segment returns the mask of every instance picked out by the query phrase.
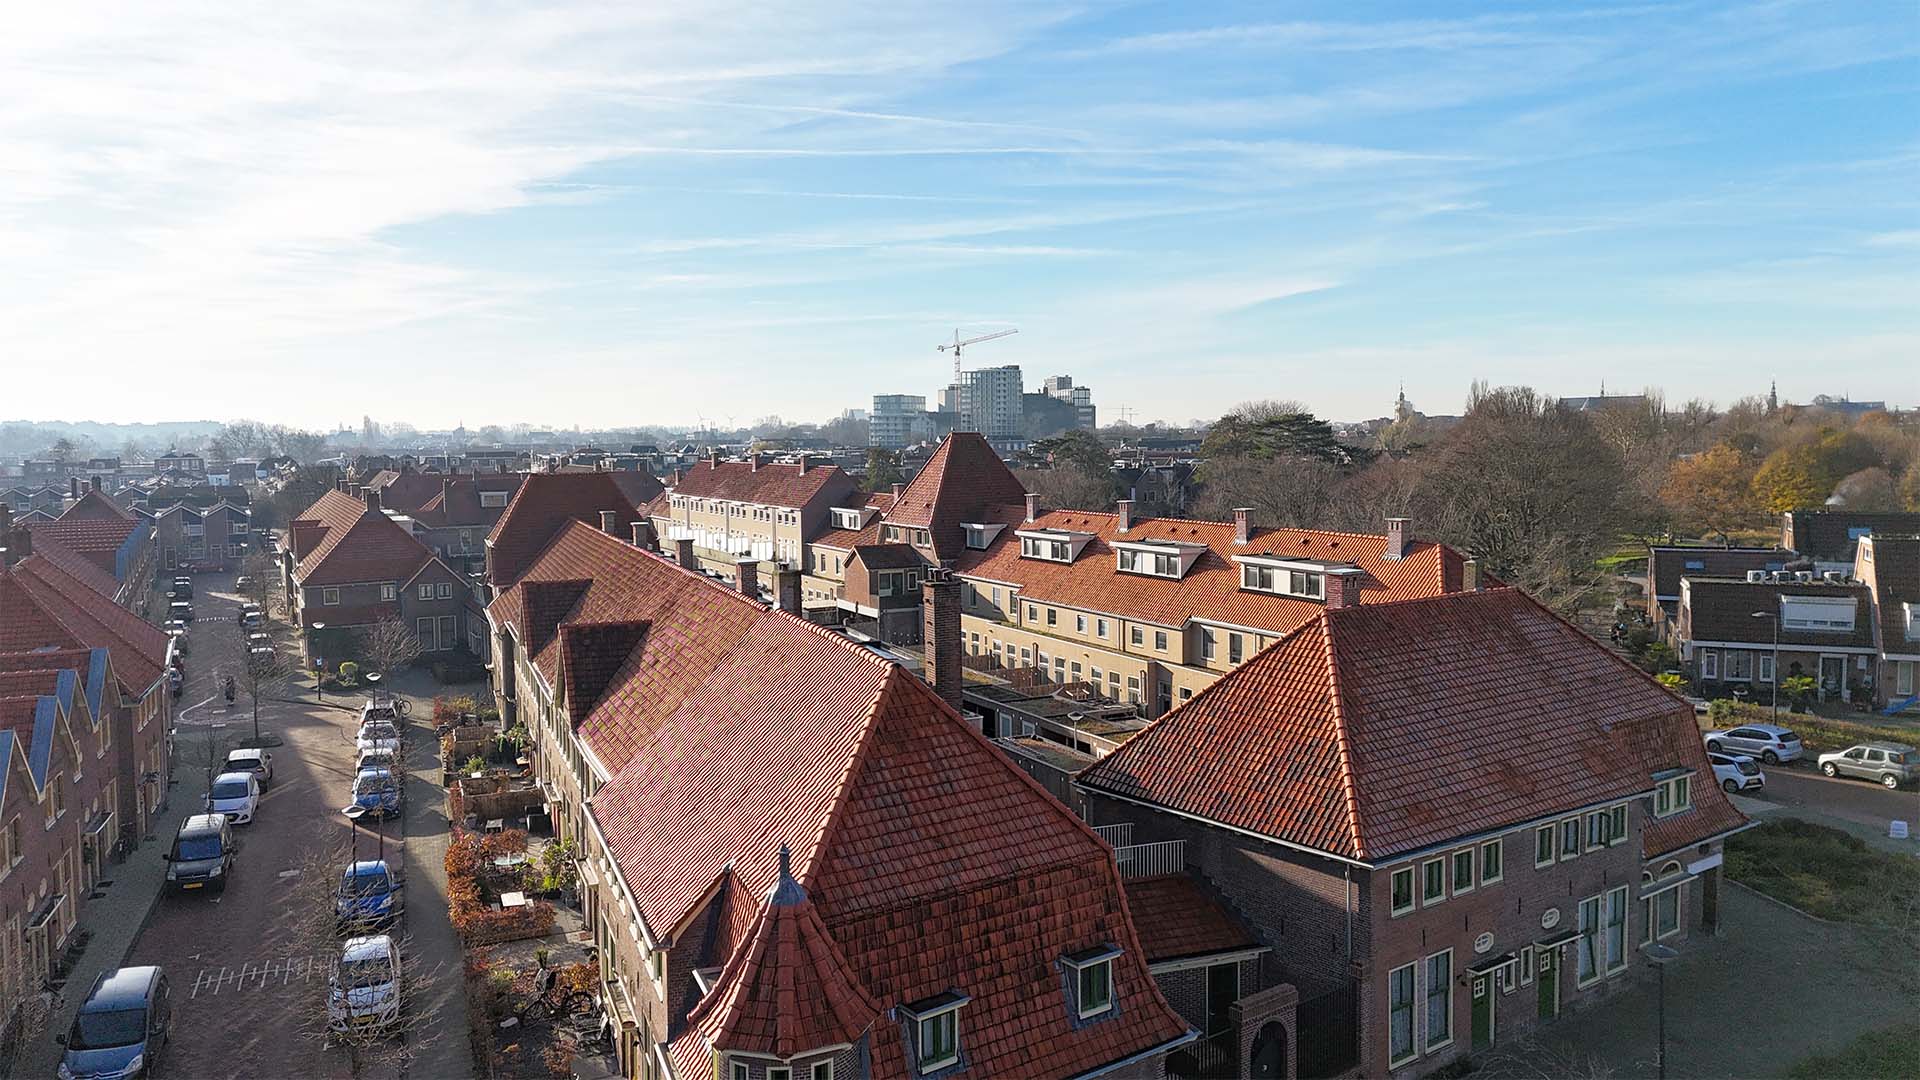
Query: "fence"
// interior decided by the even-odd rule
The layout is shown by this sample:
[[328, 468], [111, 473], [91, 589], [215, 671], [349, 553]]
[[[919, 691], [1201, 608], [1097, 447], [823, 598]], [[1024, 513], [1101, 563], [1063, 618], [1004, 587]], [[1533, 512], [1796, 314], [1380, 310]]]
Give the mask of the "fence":
[[1181, 873], [1185, 871], [1184, 839], [1150, 843], [1116, 846], [1114, 856], [1122, 877], [1135, 878]]
[[1133, 841], [1133, 824], [1129, 822], [1115, 824], [1094, 826], [1094, 831], [1100, 835], [1110, 846], [1116, 849], [1132, 845]]

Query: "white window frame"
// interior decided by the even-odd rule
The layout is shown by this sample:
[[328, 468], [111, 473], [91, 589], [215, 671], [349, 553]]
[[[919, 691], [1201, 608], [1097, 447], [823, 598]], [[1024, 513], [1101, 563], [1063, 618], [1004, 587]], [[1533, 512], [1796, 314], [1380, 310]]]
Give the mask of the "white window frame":
[[417, 599], [423, 601], [431, 601], [434, 597], [434, 589], [432, 583], [423, 582], [418, 586], [417, 595]]
[[[1115, 995], [1112, 964], [1113, 958], [1109, 957], [1075, 968], [1075, 1005], [1078, 1018], [1085, 1019], [1110, 1013], [1115, 1007]], [[1104, 971], [1105, 985], [1105, 1001], [1095, 1006], [1089, 1007], [1085, 998], [1086, 980], [1093, 971]]]
[[435, 584], [435, 595], [436, 599], [451, 599], [452, 595], [452, 584], [449, 582], [440, 582]]
[[[1389, 897], [1390, 917], [1398, 917], [1416, 911], [1419, 884], [1415, 866], [1410, 865], [1391, 871], [1389, 879]], [[1393, 899], [1397, 884], [1400, 880], [1405, 880], [1407, 901], [1404, 905], [1400, 905]]]
[[1657, 781], [1654, 802], [1654, 817], [1664, 818], [1692, 809], [1691, 792], [1691, 773], [1686, 773]]
[[[1479, 882], [1482, 887], [1498, 883], [1504, 879], [1504, 838], [1497, 838], [1482, 843], [1479, 847], [1478, 861], [1479, 865]], [[1490, 875], [1488, 871], [1488, 854], [1491, 850], [1494, 854], [1493, 862], [1497, 864]]]
[[[961, 1005], [957, 1003], [929, 1013], [913, 1016], [915, 1027], [914, 1051], [916, 1073], [923, 1075], [939, 1071], [958, 1063], [960, 1059], [960, 1049], [957, 1021]], [[943, 1023], [950, 1033], [950, 1045], [948, 1054], [939, 1058], [927, 1057], [928, 1033], [930, 1029], [937, 1031]]]
[[[1581, 841], [1584, 827], [1580, 816], [1561, 819], [1558, 825], [1561, 830], [1557, 839], [1559, 851], [1559, 861], [1568, 861], [1578, 857], [1582, 850]], [[1567, 843], [1567, 833], [1570, 826], [1574, 839], [1571, 844]]]
[[381, 601], [392, 601], [397, 599], [397, 585], [390, 583], [383, 583], [381, 586]]
[[[1421, 865], [1420, 882], [1420, 903], [1423, 908], [1444, 902], [1448, 897], [1447, 886], [1449, 874], [1448, 860], [1443, 857], [1424, 861]], [[1434, 891], [1430, 886], [1430, 870], [1435, 867], [1439, 868], [1439, 889]]]
[[[1451, 894], [1457, 896], [1472, 892], [1476, 886], [1478, 857], [1477, 848], [1469, 847], [1450, 852], [1448, 858], [1448, 881]], [[1458, 873], [1463, 856], [1467, 865], [1466, 883], [1464, 887], [1459, 884]]]
[[[1419, 1017], [1423, 1001], [1418, 987], [1420, 962], [1416, 961], [1390, 970], [1386, 985], [1389, 1003], [1387, 1011], [1390, 1067], [1398, 1067], [1415, 1059], [1419, 1053]], [[1407, 1043], [1402, 1053], [1395, 1054], [1393, 1021], [1396, 1008], [1394, 996], [1394, 981], [1402, 972], [1406, 972]]]
[[[1454, 1015], [1455, 1011], [1453, 949], [1448, 948], [1426, 956], [1421, 963], [1422, 983], [1425, 991], [1421, 996], [1421, 1016], [1426, 1027], [1422, 1041], [1422, 1052], [1429, 1054], [1450, 1046], [1454, 1040]], [[1445, 1004], [1445, 1036], [1436, 1042], [1431, 1022], [1431, 1004], [1434, 997], [1443, 997]], [[1437, 990], [1432, 984], [1432, 961], [1443, 956], [1447, 959], [1443, 989]]]
[[1529, 944], [1521, 947], [1519, 961], [1520, 975], [1520, 984], [1523, 986], [1532, 984], [1534, 980], [1536, 963], [1535, 947]]
[[[1534, 865], [1536, 869], [1552, 867], [1557, 860], [1557, 832], [1558, 826], [1557, 822], [1535, 827], [1533, 841], [1534, 851]], [[1540, 837], [1544, 833], [1547, 839], [1545, 860], [1541, 859]]]
[[1718, 654], [1716, 650], [1703, 648], [1700, 652], [1699, 661], [1701, 676], [1702, 680], [1718, 680]]
[[322, 590], [322, 606], [338, 606], [340, 602], [340, 591], [338, 587], [324, 587]]
[[810, 1080], [834, 1080], [834, 1063], [830, 1060], [813, 1063], [809, 1069]]

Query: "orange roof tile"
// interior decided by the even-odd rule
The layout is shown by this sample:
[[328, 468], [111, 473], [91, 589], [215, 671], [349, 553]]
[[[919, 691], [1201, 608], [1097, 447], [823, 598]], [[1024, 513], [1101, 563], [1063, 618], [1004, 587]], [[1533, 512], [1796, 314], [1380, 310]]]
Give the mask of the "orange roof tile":
[[107, 648], [114, 672], [126, 694], [137, 698], [153, 687], [165, 669], [168, 636], [37, 553], [0, 572], [0, 653], [32, 651], [43, 648]]
[[291, 523], [297, 562], [293, 575], [301, 587], [390, 581], [405, 582], [434, 556], [431, 550], [383, 512], [369, 509], [363, 501], [338, 490], [329, 490]]
[[811, 465], [804, 469], [798, 464], [764, 464], [756, 468], [749, 462], [703, 460], [684, 472], [673, 493], [679, 495], [792, 508], [805, 508], [837, 480], [849, 485], [844, 472], [836, 465]]
[[959, 524], [982, 520], [988, 506], [1024, 506], [1026, 491], [981, 434], [969, 432], [953, 432], [942, 442], [886, 515], [891, 523], [929, 529], [936, 559], [949, 560], [958, 557], [965, 547]]
[[488, 573], [495, 588], [503, 590], [512, 585], [568, 521], [577, 521], [598, 527], [602, 510], [617, 512], [623, 537], [639, 517], [637, 505], [611, 478], [611, 473], [597, 471], [584, 473], [529, 473], [489, 535]]
[[1256, 948], [1260, 943], [1240, 920], [1230, 913], [1206, 887], [1193, 877], [1185, 873], [1126, 879], [1125, 888], [1132, 919], [1150, 963]]

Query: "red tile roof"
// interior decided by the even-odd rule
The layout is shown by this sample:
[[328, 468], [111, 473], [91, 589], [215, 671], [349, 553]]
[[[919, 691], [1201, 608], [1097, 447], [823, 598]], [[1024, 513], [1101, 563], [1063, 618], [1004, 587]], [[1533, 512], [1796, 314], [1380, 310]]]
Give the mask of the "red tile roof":
[[495, 588], [503, 590], [514, 583], [569, 520], [599, 526], [601, 511], [616, 511], [623, 537], [630, 535], [631, 522], [639, 519], [638, 507], [605, 471], [582, 473], [529, 473], [489, 535], [488, 573]]
[[953, 432], [941, 443], [887, 515], [890, 523], [929, 529], [937, 560], [957, 558], [965, 548], [960, 523], [984, 520], [987, 506], [1024, 506], [1026, 491], [981, 434], [969, 432]]
[[36, 553], [7, 570], [0, 570], [0, 653], [31, 651], [49, 646], [65, 649], [106, 648], [116, 677], [127, 696], [140, 697], [155, 685], [164, 671], [168, 645], [167, 635]]
[[90, 489], [60, 515], [59, 521], [89, 521], [132, 522], [136, 516], [99, 491]]
[[1132, 919], [1150, 963], [1256, 948], [1261, 944], [1241, 921], [1229, 912], [1201, 882], [1185, 873], [1126, 879], [1125, 888]]
[[811, 505], [835, 480], [850, 487], [844, 472], [837, 465], [813, 465], [804, 469], [796, 464], [764, 464], [755, 469], [750, 462], [713, 461], [709, 458], [684, 471], [673, 493], [678, 495], [799, 509]]
[[[1192, 617], [1283, 634], [1315, 618], [1325, 608], [1321, 602], [1243, 590], [1236, 554], [1355, 563], [1364, 570], [1361, 601], [1367, 603], [1431, 596], [1460, 588], [1463, 559], [1457, 551], [1435, 542], [1411, 541], [1402, 559], [1387, 560], [1385, 536], [1290, 529], [1255, 529], [1246, 545], [1235, 545], [1233, 524], [1160, 518], [1136, 519], [1125, 534], [1118, 532], [1118, 515], [1074, 510], [1041, 511], [1032, 524], [1024, 523], [1024, 510], [1002, 509], [990, 520], [1008, 525], [985, 550], [963, 550], [955, 564], [957, 574], [1019, 586], [1021, 598], [1113, 614], [1179, 629]], [[1183, 578], [1177, 580], [1118, 571], [1113, 542], [1170, 540], [1207, 545]], [[1094, 536], [1071, 565], [1022, 557], [1017, 530], [1046, 528], [1087, 532]]]
[[300, 587], [409, 580], [434, 553], [383, 512], [370, 510], [363, 501], [338, 490], [329, 490], [290, 524], [296, 559], [294, 577]]
[[411, 518], [430, 528], [492, 527], [505, 512], [505, 507], [486, 507], [481, 504], [481, 492], [513, 494], [524, 478], [517, 473], [475, 478], [470, 475], [440, 475], [441, 486], [417, 508], [409, 511]]
[[28, 519], [23, 523], [32, 531], [36, 544], [48, 541], [59, 544], [92, 563], [110, 576], [116, 574], [118, 552], [138, 529], [152, 529], [151, 524], [132, 517], [97, 518], [84, 516], [72, 518], [64, 516], [51, 522]]
[[121, 586], [113, 574], [110, 559], [108, 568], [103, 569], [99, 562], [68, 547], [54, 534], [36, 531], [33, 536], [34, 554], [42, 556], [70, 576], [76, 578], [93, 590], [109, 597], [116, 596]]
[[[835, 634], [757, 603], [584, 525], [568, 524], [489, 612], [524, 641], [549, 637], [534, 662], [563, 663], [576, 627], [633, 645], [577, 729], [612, 777], [588, 805], [651, 932], [670, 936], [716, 902], [730, 956], [713, 1002], [671, 1047], [680, 1069], [697, 1076], [714, 1040], [754, 1045], [821, 1037], [856, 1027], [865, 1009], [852, 988], [886, 1009], [954, 989], [973, 996], [960, 1024], [965, 1051], [981, 1075], [1064, 1075], [1162, 1045], [1186, 1031], [1148, 977], [1110, 855], [1098, 838], [911, 675]], [[1110, 942], [1126, 950], [1116, 965], [1119, 1018], [1073, 1031], [1054, 964], [1062, 954]], [[779, 883], [781, 846], [791, 848], [793, 875], [821, 924], [781, 928], [767, 905]], [[778, 1007], [781, 978], [760, 970], [773, 961], [800, 980], [815, 980], [834, 1001], [808, 1000], [789, 1016]], [[876, 1021], [873, 1075], [904, 1075], [901, 1042], [889, 1022]], [[587, 582], [559, 616], [532, 613], [543, 586]], [[774, 945], [809, 939], [804, 978]], [[834, 959], [820, 944], [838, 949], [849, 987], [837, 991]], [[557, 617], [554, 632], [531, 624]], [[759, 947], [757, 964], [738, 958]]]
[[[1087, 787], [1160, 805], [1353, 860], [1373, 863], [1479, 832], [1646, 791], [1656, 770], [1684, 766], [1711, 777], [1689, 705], [1515, 589], [1500, 589], [1326, 611], [1215, 683], [1080, 775]], [[1696, 784], [1696, 810], [1679, 816], [1703, 824], [1740, 819], [1716, 786]]]

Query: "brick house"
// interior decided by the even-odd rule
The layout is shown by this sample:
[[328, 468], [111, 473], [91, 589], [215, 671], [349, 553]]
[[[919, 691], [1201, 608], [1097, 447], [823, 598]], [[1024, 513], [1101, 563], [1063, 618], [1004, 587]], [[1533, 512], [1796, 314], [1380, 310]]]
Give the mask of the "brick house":
[[1816, 569], [1846, 570], [1855, 559], [1855, 545], [1860, 537], [1870, 534], [1895, 535], [1920, 535], [1920, 512], [1876, 512], [1839, 509], [1799, 509], [1783, 512], [1781, 526], [1781, 546], [1823, 564]]
[[1771, 701], [1777, 666], [1779, 678], [1814, 677], [1821, 700], [1853, 700], [1866, 694], [1875, 675], [1876, 639], [1872, 589], [1835, 571], [1830, 579], [1817, 577], [1811, 571], [1749, 572], [1749, 578], [1683, 577], [1675, 631], [1684, 668], [1702, 697], [1745, 696], [1762, 703]]
[[51, 554], [56, 547], [88, 562], [112, 578], [115, 584], [111, 597], [117, 603], [137, 612], [144, 612], [156, 570], [154, 531], [149, 520], [116, 504], [102, 492], [96, 481], [54, 521], [28, 521], [37, 543]]
[[1155, 989], [1108, 848], [915, 678], [867, 649], [584, 524], [568, 520], [502, 592], [487, 612], [501, 644], [495, 690], [533, 730], [535, 768], [561, 832], [579, 843], [585, 907], [618, 1037], [622, 1076], [739, 1080], [1017, 1075], [1155, 1077], [1193, 1034]]
[[378, 492], [331, 490], [289, 523], [282, 559], [287, 602], [296, 623], [304, 629], [309, 657], [343, 656], [353, 651], [348, 636], [391, 617], [415, 631], [424, 654], [465, 648], [483, 659], [487, 656], [483, 613], [475, 585], [382, 510]]
[[[596, 471], [579, 473], [528, 473], [485, 539], [485, 572], [491, 597], [510, 587], [567, 522], [576, 521], [605, 528], [620, 536], [631, 537], [634, 523], [646, 520], [645, 499], [636, 500], [637, 491], [629, 491], [612, 473]], [[662, 493], [656, 480], [653, 499]]]
[[804, 455], [794, 464], [772, 463], [761, 453], [742, 461], [723, 461], [715, 454], [682, 472], [663, 500], [654, 500], [653, 529], [663, 542], [691, 537], [703, 569], [731, 582], [743, 557], [755, 560], [760, 578], [769, 581], [780, 568], [798, 569], [805, 566], [808, 542], [832, 526], [831, 508], [862, 505], [863, 498], [850, 477], [836, 465], [812, 464]]
[[[1714, 784], [1689, 705], [1514, 589], [1501, 588], [1363, 606], [1335, 593], [1324, 611], [1081, 774], [1087, 818], [1099, 828], [1125, 825], [1141, 843], [1178, 844], [1187, 870], [1249, 924], [1264, 947], [1257, 990], [1297, 987], [1299, 1075], [1421, 1075], [1485, 1047], [1507, 1044], [1567, 1009], [1628, 988], [1637, 946], [1652, 939], [1678, 945], [1717, 926], [1721, 840], [1747, 824]], [[1515, 680], [1513, 661], [1527, 656], [1527, 679]]]
[[1873, 681], [1873, 701], [1878, 707], [1908, 701], [1920, 692], [1920, 537], [1872, 534], [1858, 540], [1853, 577], [1864, 584], [1870, 593], [1878, 671]]
[[439, 483], [434, 492], [416, 507], [404, 508], [389, 505], [383, 492], [383, 507], [400, 510], [408, 517], [415, 535], [455, 567], [474, 574], [484, 573], [485, 541], [525, 478], [520, 474], [489, 475], [425, 474]]
[[224, 571], [237, 568], [254, 549], [250, 508], [220, 501], [204, 509], [182, 502], [153, 514], [159, 569], [169, 571], [190, 567]]
[[49, 486], [14, 486], [0, 489], [0, 502], [10, 506], [18, 519], [36, 512], [44, 513], [49, 517], [57, 517], [65, 502], [60, 488]]
[[1797, 558], [1792, 552], [1777, 548], [1747, 547], [1712, 547], [1701, 545], [1648, 545], [1648, 586], [1645, 597], [1645, 613], [1663, 640], [1674, 644], [1681, 580], [1685, 576], [1725, 577], [1744, 577], [1749, 570], [1780, 571]]

